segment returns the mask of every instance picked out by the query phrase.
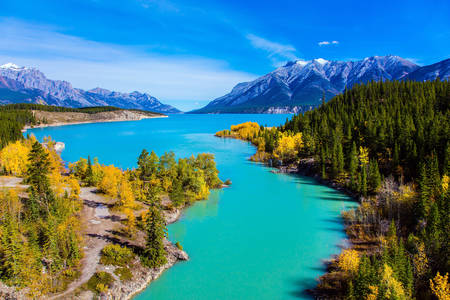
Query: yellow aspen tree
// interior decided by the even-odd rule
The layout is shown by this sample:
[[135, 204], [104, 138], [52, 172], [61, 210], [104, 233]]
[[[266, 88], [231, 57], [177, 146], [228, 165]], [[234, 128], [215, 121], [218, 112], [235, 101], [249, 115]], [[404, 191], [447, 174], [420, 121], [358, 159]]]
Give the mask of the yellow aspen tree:
[[68, 183], [70, 190], [70, 198], [75, 201], [79, 200], [80, 199], [80, 195], [81, 189], [78, 180], [72, 176], [68, 179]]
[[136, 219], [132, 209], [128, 208], [126, 208], [125, 207], [124, 212], [127, 218], [125, 224], [125, 230], [129, 235], [133, 235], [135, 233], [136, 229]]
[[277, 158], [279, 158], [284, 161], [293, 159], [297, 156], [298, 152], [296, 145], [296, 141], [293, 136], [290, 136], [284, 133], [278, 141], [278, 145], [275, 149], [274, 153]]
[[103, 177], [98, 186], [101, 191], [107, 195], [113, 198], [117, 197], [118, 195], [119, 184], [122, 176], [122, 174], [121, 170], [112, 165], [110, 166], [103, 166], [102, 169], [103, 173]]
[[135, 205], [135, 200], [134, 195], [129, 182], [125, 176], [122, 176], [122, 178], [120, 182], [119, 193], [120, 200], [119, 201], [119, 205], [123, 207], [129, 208], [133, 208]]
[[87, 168], [87, 159], [81, 158], [77, 161], [77, 162], [69, 164], [69, 168], [74, 175], [79, 178], [82, 178], [86, 172]]
[[293, 136], [294, 140], [295, 147], [298, 153], [299, 152], [300, 152], [304, 145], [303, 140], [302, 133], [300, 132], [298, 133], [297, 133]]
[[445, 194], [445, 192], [447, 192], [449, 185], [450, 181], [450, 177], [448, 175], [444, 175], [442, 179], [442, 188]]
[[0, 167], [8, 174], [15, 176], [23, 176], [26, 174], [28, 161], [28, 156], [30, 148], [25, 145], [22, 141], [16, 141], [18, 142], [11, 143], [1, 150], [0, 155]]
[[375, 286], [370, 285], [369, 287], [370, 293], [371, 294], [367, 295], [366, 300], [377, 300], [378, 296], [378, 288], [379, 287]]
[[418, 243], [417, 252], [413, 257], [413, 263], [416, 273], [417, 277], [419, 277], [419, 278], [425, 274], [429, 268], [427, 254], [426, 256], [425, 246], [423, 242]]
[[359, 157], [360, 163], [364, 166], [368, 164], [369, 162], [368, 148], [360, 146], [360, 152]]
[[445, 276], [440, 275], [439, 271], [433, 279], [430, 279], [430, 287], [435, 296], [440, 300], [450, 300], [450, 285], [448, 281], [448, 273], [445, 274]]
[[381, 283], [382, 286], [385, 291], [384, 295], [386, 299], [398, 299], [400, 300], [407, 299], [404, 289], [401, 283], [394, 276], [394, 274], [392, 268], [386, 264], [384, 264]]
[[347, 249], [342, 251], [338, 258], [338, 266], [342, 271], [347, 272], [355, 273], [358, 270], [360, 259], [359, 255], [357, 251], [352, 249]]

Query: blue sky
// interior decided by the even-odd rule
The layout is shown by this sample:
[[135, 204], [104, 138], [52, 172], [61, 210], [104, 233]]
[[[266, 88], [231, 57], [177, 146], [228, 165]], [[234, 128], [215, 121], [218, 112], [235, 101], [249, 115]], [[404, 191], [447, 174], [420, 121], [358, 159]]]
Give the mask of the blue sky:
[[8, 62], [40, 68], [49, 78], [69, 80], [75, 87], [89, 89], [97, 86], [124, 92], [136, 90], [150, 93], [162, 101], [186, 110], [199, 107], [211, 100], [228, 92], [239, 82], [251, 80], [270, 71], [290, 60], [300, 59], [307, 60], [320, 57], [330, 60], [357, 60], [368, 56], [394, 54], [410, 59], [421, 65], [430, 64], [450, 57], [450, 1], [333, 1], [329, 0], [303, 1], [232, 1], [219, 1], [93, 0], [15, 1], [0, 0], [0, 64]]

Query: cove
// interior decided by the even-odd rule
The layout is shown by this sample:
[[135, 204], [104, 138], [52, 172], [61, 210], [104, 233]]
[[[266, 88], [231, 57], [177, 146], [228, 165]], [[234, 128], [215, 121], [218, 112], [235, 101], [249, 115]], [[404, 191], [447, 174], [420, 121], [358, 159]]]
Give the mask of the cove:
[[208, 200], [198, 202], [184, 211], [182, 218], [168, 227], [169, 239], [181, 243], [190, 256], [190, 261], [177, 263], [135, 298], [140, 300], [147, 299], [306, 299], [310, 298], [303, 290], [315, 287], [317, 277], [326, 272], [322, 261], [339, 252], [339, 246], [343, 244], [345, 237], [343, 225], [340, 219], [340, 211], [357, 205], [346, 196], [307, 177], [271, 173], [269, 168], [247, 160], [255, 151], [253, 146], [243, 141], [213, 137], [215, 132], [246, 121], [254, 121], [267, 126], [281, 125], [289, 115], [172, 115], [168, 118], [150, 119], [132, 122], [97, 123], [32, 129], [26, 133], [33, 133], [40, 141], [45, 136], [51, 136], [54, 140], [64, 142], [66, 147], [61, 156], [66, 161], [75, 161], [82, 157], [98, 157], [101, 163], [127, 168], [135, 167], [138, 156], [143, 148], [155, 151], [159, 156], [166, 151], [174, 151], [178, 158], [204, 152], [215, 154], [220, 179], [225, 180], [229, 178], [234, 182], [230, 188], [213, 191]]

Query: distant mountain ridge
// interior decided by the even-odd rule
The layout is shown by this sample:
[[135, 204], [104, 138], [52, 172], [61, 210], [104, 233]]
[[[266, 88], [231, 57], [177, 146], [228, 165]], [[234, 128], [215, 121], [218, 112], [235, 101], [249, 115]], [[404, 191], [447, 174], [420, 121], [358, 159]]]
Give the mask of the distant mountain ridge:
[[11, 103], [26, 102], [71, 107], [106, 106], [113, 106], [130, 109], [139, 109], [163, 113], [179, 113], [179, 110], [169, 105], [164, 104], [154, 97], [146, 93], [141, 93], [136, 91], [131, 93], [121, 93], [99, 88], [92, 89], [88, 91], [72, 87], [70, 83], [66, 81], [47, 79], [45, 75], [37, 69], [24, 67], [20, 67], [12, 63], [8, 63], [0, 66], [0, 103], [6, 104]]
[[201, 109], [192, 112], [195, 113], [296, 113], [314, 108], [320, 104], [324, 95], [327, 100], [344, 91], [346, 87], [351, 88], [354, 84], [381, 80], [398, 80], [409, 79], [419, 81], [432, 80], [439, 76], [442, 80], [450, 78], [450, 59], [429, 66], [421, 67], [410, 61], [397, 56], [391, 55], [387, 56], [375, 56], [356, 61], [328, 61], [321, 58], [310, 61], [293, 61], [253, 81], [236, 84], [230, 93], [214, 100]]

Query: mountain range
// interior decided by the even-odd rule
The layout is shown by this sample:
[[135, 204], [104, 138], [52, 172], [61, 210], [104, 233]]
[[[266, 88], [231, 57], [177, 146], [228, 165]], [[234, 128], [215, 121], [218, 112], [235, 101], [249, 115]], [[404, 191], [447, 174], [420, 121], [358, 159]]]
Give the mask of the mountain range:
[[433, 80], [438, 77], [442, 80], [448, 80], [450, 76], [450, 58], [434, 64], [422, 67], [408, 60], [397, 56], [390, 55], [388, 56], [375, 56], [356, 61], [329, 61], [320, 58], [309, 61], [300, 60], [289, 62], [285, 65], [253, 81], [236, 84], [230, 93], [214, 100], [204, 107], [191, 113], [296, 113], [317, 107], [322, 101], [323, 95], [327, 100], [358, 83], [364, 83], [369, 81], [390, 80], [413, 80], [418, 81]]
[[180, 110], [168, 105], [162, 103], [156, 98], [146, 93], [141, 93], [136, 91], [129, 93], [123, 93], [111, 91], [100, 88], [95, 88], [87, 91], [73, 87], [69, 82], [58, 80], [50, 80], [40, 71], [34, 68], [20, 67], [12, 63], [8, 63], [0, 66], [0, 104], [26, 102], [71, 107], [106, 106], [112, 106], [130, 109], [139, 109], [163, 113], [180, 113]]

